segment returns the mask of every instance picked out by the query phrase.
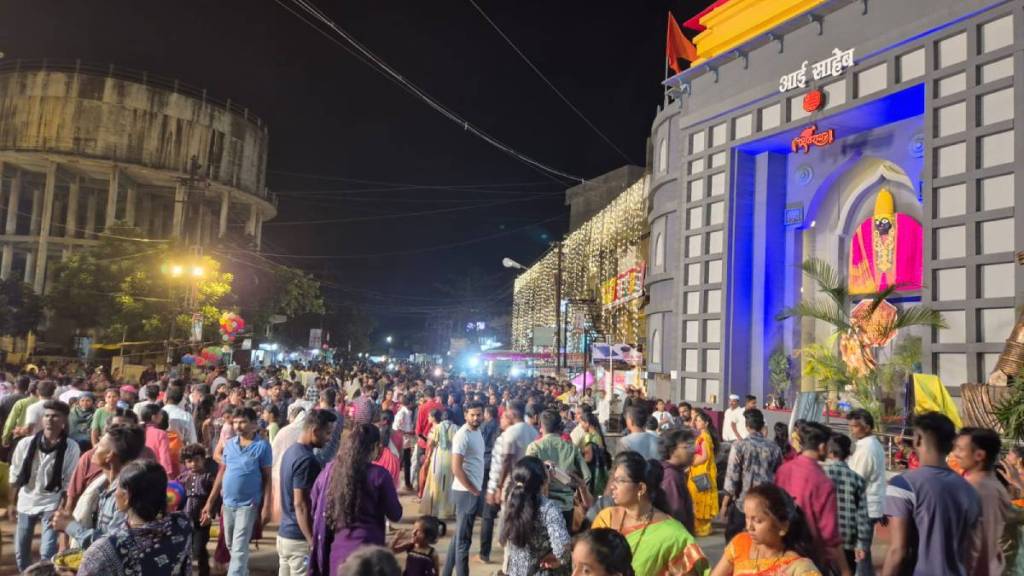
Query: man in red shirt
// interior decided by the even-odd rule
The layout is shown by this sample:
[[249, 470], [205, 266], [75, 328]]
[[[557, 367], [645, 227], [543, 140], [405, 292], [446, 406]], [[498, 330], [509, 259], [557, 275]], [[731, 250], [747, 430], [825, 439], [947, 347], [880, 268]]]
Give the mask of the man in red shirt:
[[435, 397], [435, 390], [430, 386], [426, 386], [423, 391], [423, 399], [417, 409], [416, 414], [415, 432], [417, 439], [417, 444], [415, 452], [413, 456], [413, 478], [419, 479], [420, 471], [427, 448], [427, 437], [431, 431], [433, 424], [430, 418], [430, 414], [436, 409], [441, 409], [444, 407], [440, 401], [440, 397]]
[[838, 525], [838, 512], [835, 488], [832, 482], [822, 469], [819, 463], [827, 455], [827, 443], [831, 433], [829, 428], [820, 423], [801, 421], [796, 424], [796, 431], [802, 450], [800, 454], [780, 467], [775, 475], [775, 483], [791, 495], [803, 512], [817, 545], [825, 547], [827, 558], [843, 576], [851, 576], [852, 572], [847, 564]]

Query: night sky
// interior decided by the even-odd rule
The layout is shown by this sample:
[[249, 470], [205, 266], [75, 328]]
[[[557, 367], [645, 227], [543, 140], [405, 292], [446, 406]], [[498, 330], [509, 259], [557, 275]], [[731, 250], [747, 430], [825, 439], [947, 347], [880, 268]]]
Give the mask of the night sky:
[[[307, 269], [326, 281], [328, 298], [356, 301], [373, 313], [382, 330], [415, 331], [426, 313], [445, 309], [454, 296], [443, 288], [468, 275], [492, 298], [510, 302], [513, 272], [500, 266], [506, 255], [528, 265], [567, 230], [568, 213], [563, 194], [568, 181], [555, 181], [469, 134], [308, 26], [273, 0], [79, 1], [36, 0], [4, 4], [0, 47], [7, 60], [50, 57], [137, 68], [208, 89], [211, 95], [247, 106], [270, 125], [268, 185], [280, 198], [278, 218], [264, 225], [264, 250], [273, 260]], [[670, 8], [681, 21], [703, 8], [707, 1], [632, 0], [628, 1], [476, 0], [487, 13], [562, 93], [624, 153], [624, 157], [584, 123], [527, 65], [467, 1], [314, 0], [337, 23], [440, 102], [516, 150], [560, 170], [589, 179], [627, 163], [644, 164], [651, 122], [662, 99], [666, 13]], [[381, 219], [385, 215], [454, 209], [458, 211]], [[350, 221], [286, 226], [279, 223], [329, 219]]]

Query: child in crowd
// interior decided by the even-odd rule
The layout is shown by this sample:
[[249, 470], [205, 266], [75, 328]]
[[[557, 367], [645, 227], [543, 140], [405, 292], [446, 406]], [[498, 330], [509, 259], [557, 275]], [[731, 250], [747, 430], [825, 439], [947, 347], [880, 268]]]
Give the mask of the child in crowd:
[[183, 470], [177, 478], [186, 491], [185, 512], [193, 524], [192, 551], [193, 559], [198, 562], [198, 576], [208, 576], [210, 572], [207, 546], [210, 536], [210, 521], [201, 522], [200, 513], [206, 504], [212, 488], [214, 477], [210, 471], [206, 448], [200, 444], [190, 444], [182, 449], [181, 458], [183, 465]]
[[262, 412], [262, 419], [266, 424], [266, 428], [268, 435], [268, 441], [272, 443], [280, 427], [280, 423], [281, 417], [280, 410], [277, 405], [270, 404], [265, 406]]
[[856, 566], [857, 562], [864, 558], [866, 552], [870, 547], [872, 539], [873, 525], [868, 521], [866, 484], [865, 479], [848, 467], [846, 461], [852, 452], [852, 443], [849, 437], [834, 432], [827, 443], [828, 456], [822, 468], [835, 486], [840, 534], [843, 540], [843, 547], [848, 566]]
[[440, 572], [439, 558], [433, 546], [446, 531], [446, 525], [435, 516], [421, 516], [415, 523], [411, 533], [407, 530], [400, 531], [392, 545], [392, 550], [396, 553], [407, 552], [403, 576], [437, 576]]

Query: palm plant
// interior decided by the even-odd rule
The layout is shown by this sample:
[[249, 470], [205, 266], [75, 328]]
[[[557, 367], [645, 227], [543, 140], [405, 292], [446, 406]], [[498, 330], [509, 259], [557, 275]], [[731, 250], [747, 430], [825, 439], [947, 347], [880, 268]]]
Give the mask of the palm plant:
[[[781, 321], [790, 318], [809, 318], [830, 325], [833, 333], [828, 345], [810, 344], [800, 351], [804, 361], [803, 373], [830, 388], [834, 387], [847, 392], [881, 422], [881, 391], [892, 392], [897, 380], [905, 381], [911, 366], [920, 360], [920, 343], [914, 344], [911, 337], [901, 339], [897, 347], [897, 352], [888, 363], [873, 366], [865, 375], [848, 370], [836, 351], [835, 338], [856, 329], [848, 313], [854, 302], [847, 289], [845, 280], [831, 263], [812, 257], [801, 264], [802, 272], [815, 282], [822, 296], [802, 300], [778, 314], [776, 319]], [[906, 307], [890, 322], [872, 333], [880, 341], [888, 341], [899, 330], [916, 326], [943, 329], [946, 325], [941, 313], [925, 306], [913, 305]], [[875, 313], [879, 305], [897, 290], [898, 286], [889, 286], [885, 290], [863, 296], [874, 301], [868, 309], [868, 317]]]

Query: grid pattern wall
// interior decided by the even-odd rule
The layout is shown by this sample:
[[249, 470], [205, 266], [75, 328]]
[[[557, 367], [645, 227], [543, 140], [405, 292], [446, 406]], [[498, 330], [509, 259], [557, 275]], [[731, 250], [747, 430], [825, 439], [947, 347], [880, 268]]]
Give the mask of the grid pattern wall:
[[927, 87], [928, 113], [925, 122], [931, 156], [927, 158], [923, 197], [926, 216], [926, 288], [922, 299], [943, 313], [950, 328], [933, 331], [925, 345], [925, 368], [941, 375], [945, 384], [954, 387], [966, 382], [985, 382], [1015, 322], [1016, 268], [1013, 262], [1018, 227], [1015, 223], [1017, 139], [1015, 135], [1017, 68], [1014, 45], [1017, 26], [1013, 14], [1005, 10], [981, 16], [934, 40], [927, 48], [926, 65], [934, 74]]
[[[688, 400], [708, 402], [722, 398], [722, 343], [723, 259], [725, 244], [725, 226], [728, 154], [731, 142], [729, 122], [722, 122], [686, 134], [687, 160], [681, 171], [684, 175], [681, 218], [682, 222], [682, 257], [681, 339], [680, 365], [683, 381], [683, 397]], [[749, 131], [749, 123], [739, 128]]]
[[[925, 133], [928, 155], [922, 180], [925, 286], [921, 295], [922, 303], [943, 311], [950, 329], [936, 331], [924, 340], [924, 371], [939, 373], [948, 386], [984, 379], [992, 369], [1015, 322], [1016, 284], [1022, 275], [1013, 262], [1014, 246], [1024, 246], [1024, 231], [1016, 223], [1014, 206], [1024, 195], [1015, 191], [1015, 158], [1024, 154], [1024, 138], [1015, 138], [1015, 115], [1024, 113], [1024, 100], [1014, 96], [1024, 91], [1016, 79], [1024, 77], [1024, 63], [1014, 56], [1015, 47], [1024, 44], [1024, 34], [1010, 4], [859, 62], [840, 78], [816, 86], [826, 93], [824, 113], [831, 114], [921, 83], [926, 84]], [[683, 141], [669, 147], [670, 171], [681, 175], [680, 221], [682, 266], [676, 275], [680, 293], [680, 368], [684, 400], [709, 402], [723, 397], [722, 313], [729, 295], [722, 276], [729, 248], [726, 222], [729, 218], [731, 146], [804, 125], [809, 115], [802, 107], [803, 91], [776, 97], [723, 117], [690, 125], [684, 117], [672, 137]]]

